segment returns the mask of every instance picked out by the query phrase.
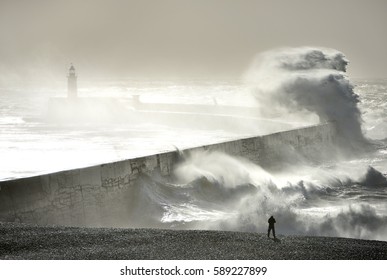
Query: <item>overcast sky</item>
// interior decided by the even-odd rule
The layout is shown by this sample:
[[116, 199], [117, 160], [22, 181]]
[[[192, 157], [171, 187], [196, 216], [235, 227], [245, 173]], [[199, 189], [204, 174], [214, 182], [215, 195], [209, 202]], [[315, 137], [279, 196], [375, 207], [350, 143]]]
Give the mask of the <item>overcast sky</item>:
[[319, 46], [335, 48], [343, 52], [350, 61], [349, 70], [350, 77], [387, 77], [387, 1], [381, 0], [282, 0], [135, 0], [62, 0], [0, 0], [0, 81], [23, 79], [62, 79], [71, 61], [84, 77], [118, 77], [177, 78], [202, 77], [215, 78], [241, 76], [257, 53], [274, 48], [290, 46]]

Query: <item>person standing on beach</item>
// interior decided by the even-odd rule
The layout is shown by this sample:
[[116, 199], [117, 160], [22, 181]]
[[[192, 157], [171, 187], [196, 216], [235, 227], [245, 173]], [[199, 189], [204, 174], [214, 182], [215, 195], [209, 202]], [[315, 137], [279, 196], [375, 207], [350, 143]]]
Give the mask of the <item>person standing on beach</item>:
[[268, 237], [270, 237], [270, 232], [272, 229], [273, 233], [274, 239], [276, 238], [275, 235], [275, 229], [274, 225], [276, 222], [276, 221], [272, 215], [268, 220], [269, 225], [268, 230]]

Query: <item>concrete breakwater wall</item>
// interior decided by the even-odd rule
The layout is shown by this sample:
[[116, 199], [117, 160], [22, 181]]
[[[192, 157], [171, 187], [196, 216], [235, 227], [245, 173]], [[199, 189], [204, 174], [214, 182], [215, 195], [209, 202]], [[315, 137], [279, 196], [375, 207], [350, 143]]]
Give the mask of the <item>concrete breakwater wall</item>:
[[[179, 153], [174, 151], [94, 166], [21, 179], [0, 182], [0, 221], [11, 221], [40, 224], [51, 224], [81, 226], [136, 226], [132, 219], [134, 207], [137, 202], [136, 189], [141, 188], [141, 176], [158, 175], [166, 177], [172, 174], [174, 167], [179, 162]], [[242, 139], [187, 149], [181, 152], [188, 154], [199, 150], [214, 151], [221, 151], [231, 155], [242, 157], [265, 167], [279, 162], [285, 158], [300, 154], [309, 157], [319, 157], [331, 148], [336, 136], [336, 129], [334, 123], [328, 123], [314, 126], [281, 132], [273, 134]]]

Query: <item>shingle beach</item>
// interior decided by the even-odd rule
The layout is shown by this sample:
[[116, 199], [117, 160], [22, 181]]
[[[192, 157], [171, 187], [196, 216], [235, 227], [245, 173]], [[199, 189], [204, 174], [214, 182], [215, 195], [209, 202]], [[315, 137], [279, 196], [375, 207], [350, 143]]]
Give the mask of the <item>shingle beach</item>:
[[178, 230], [146, 229], [89, 228], [49, 226], [40, 226], [12, 223], [0, 223], [0, 259], [4, 260], [11, 259], [41, 259], [45, 260], [56, 259], [94, 260], [98, 259], [109, 260], [161, 259], [165, 260], [174, 259], [256, 259], [287, 260], [360, 259], [387, 259], [387, 242], [331, 237], [285, 236], [279, 235], [277, 240], [270, 239], [263, 233], [230, 232], [224, 231]]

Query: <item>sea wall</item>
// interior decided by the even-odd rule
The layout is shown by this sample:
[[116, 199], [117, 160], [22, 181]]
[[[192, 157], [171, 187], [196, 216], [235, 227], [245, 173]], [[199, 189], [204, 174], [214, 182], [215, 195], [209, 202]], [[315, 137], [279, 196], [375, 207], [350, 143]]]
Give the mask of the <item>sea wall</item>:
[[170, 177], [176, 164], [181, 160], [180, 153], [187, 154], [192, 153], [198, 150], [215, 151], [222, 151], [228, 154], [245, 158], [266, 168], [270, 168], [290, 158], [301, 155], [308, 158], [319, 159], [333, 147], [336, 136], [336, 129], [334, 123], [328, 123], [314, 126], [281, 132], [273, 134], [242, 139], [187, 149], [180, 152], [173, 151], [89, 167], [20, 179], [0, 182], [0, 221], [12, 221], [39, 224], [51, 224], [81, 226], [134, 226], [132, 214], [136, 203], [136, 188], [141, 187], [141, 176], [155, 176]]

